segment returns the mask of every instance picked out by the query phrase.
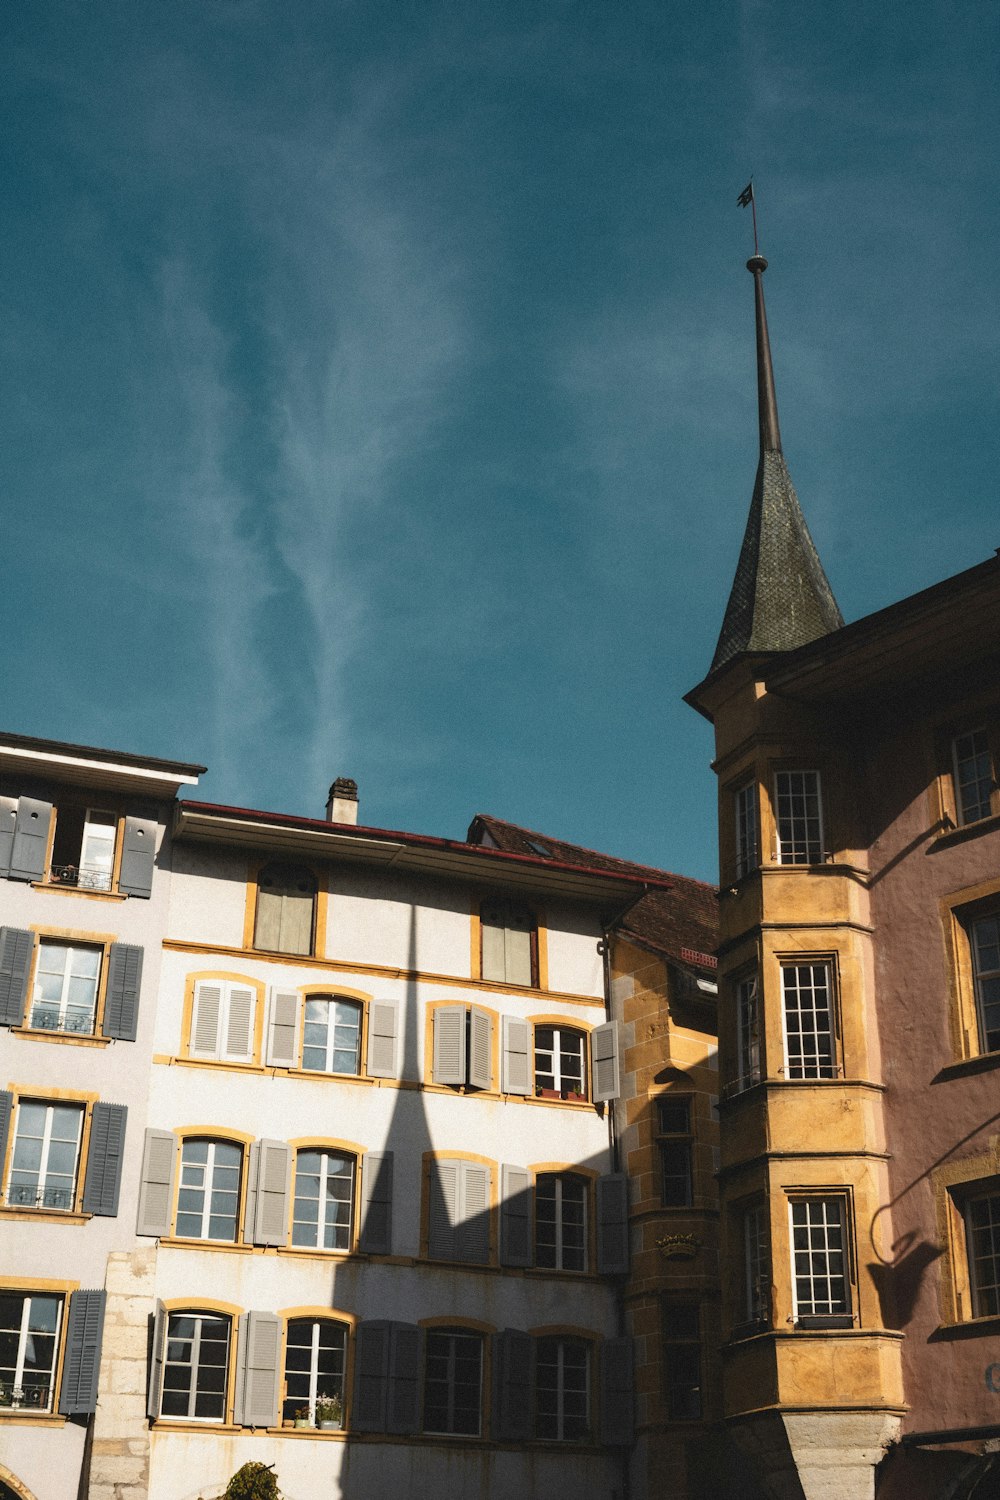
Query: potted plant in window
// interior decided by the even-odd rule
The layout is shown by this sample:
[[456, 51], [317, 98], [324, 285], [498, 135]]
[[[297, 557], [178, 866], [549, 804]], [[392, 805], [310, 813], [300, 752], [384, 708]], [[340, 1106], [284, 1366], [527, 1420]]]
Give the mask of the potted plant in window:
[[338, 1430], [342, 1427], [343, 1413], [342, 1397], [338, 1392], [331, 1395], [322, 1394], [317, 1398], [316, 1407], [316, 1422], [320, 1430]]
[[295, 1413], [295, 1428], [307, 1428], [313, 1426], [308, 1406], [304, 1406], [297, 1409]]

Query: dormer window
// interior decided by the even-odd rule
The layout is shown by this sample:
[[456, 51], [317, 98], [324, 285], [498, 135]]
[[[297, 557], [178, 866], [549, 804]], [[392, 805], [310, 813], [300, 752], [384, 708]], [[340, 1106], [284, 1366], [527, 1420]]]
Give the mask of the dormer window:
[[254, 948], [267, 951], [307, 955], [312, 953], [317, 882], [312, 871], [304, 867], [275, 863], [266, 866], [259, 874], [254, 937]]
[[498, 899], [484, 903], [481, 910], [482, 952], [481, 968], [483, 980], [527, 986], [536, 984], [537, 960], [536, 956], [537, 942], [535, 918], [529, 910], [512, 902]]

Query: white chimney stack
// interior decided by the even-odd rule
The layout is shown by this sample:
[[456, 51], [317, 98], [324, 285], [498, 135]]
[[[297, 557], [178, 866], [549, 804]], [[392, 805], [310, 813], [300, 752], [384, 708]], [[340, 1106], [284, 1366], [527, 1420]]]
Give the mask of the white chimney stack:
[[332, 823], [356, 825], [358, 820], [358, 790], [356, 780], [339, 776], [330, 787], [326, 809], [326, 820]]

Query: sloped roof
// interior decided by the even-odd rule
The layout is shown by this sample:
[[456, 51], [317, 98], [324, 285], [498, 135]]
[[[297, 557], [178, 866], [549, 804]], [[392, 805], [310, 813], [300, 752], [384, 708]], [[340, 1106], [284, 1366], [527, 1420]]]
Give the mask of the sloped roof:
[[716, 969], [714, 954], [718, 941], [718, 907], [715, 887], [695, 879], [643, 865], [566, 842], [552, 836], [484, 814], [476, 814], [466, 835], [470, 843], [482, 843], [486, 837], [502, 850], [588, 866], [596, 870], [670, 882], [670, 888], [647, 891], [616, 926], [622, 934], [684, 966], [709, 973]]

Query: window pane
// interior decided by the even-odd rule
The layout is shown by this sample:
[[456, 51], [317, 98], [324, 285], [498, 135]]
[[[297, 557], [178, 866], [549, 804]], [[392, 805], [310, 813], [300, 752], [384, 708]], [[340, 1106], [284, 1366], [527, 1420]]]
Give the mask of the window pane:
[[831, 977], [829, 964], [782, 965], [787, 1077], [793, 1078], [835, 1077]]
[[775, 778], [778, 845], [778, 860], [784, 864], [809, 864], [822, 862], [824, 856], [820, 804], [820, 786], [819, 773], [814, 771], [786, 771], [777, 773]]
[[956, 794], [960, 823], [964, 825], [989, 816], [991, 809], [991, 794], [993, 787], [993, 769], [986, 730], [979, 729], [956, 738], [953, 745]]
[[846, 1314], [850, 1311], [844, 1242], [843, 1202], [836, 1198], [796, 1201], [792, 1205], [792, 1225], [796, 1316], [829, 1316]]

